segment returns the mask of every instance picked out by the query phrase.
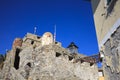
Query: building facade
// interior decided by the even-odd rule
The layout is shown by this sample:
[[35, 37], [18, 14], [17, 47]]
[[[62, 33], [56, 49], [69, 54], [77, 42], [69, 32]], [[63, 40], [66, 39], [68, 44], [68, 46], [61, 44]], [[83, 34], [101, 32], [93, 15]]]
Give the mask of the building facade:
[[120, 45], [120, 8], [119, 10], [120, 6], [120, 0], [91, 0], [91, 1], [93, 12], [94, 19], [95, 25], [97, 36], [97, 38], [99, 46], [100, 53], [104, 55], [102, 63], [103, 65], [103, 69], [105, 80], [120, 80], [120, 47], [119, 49]]

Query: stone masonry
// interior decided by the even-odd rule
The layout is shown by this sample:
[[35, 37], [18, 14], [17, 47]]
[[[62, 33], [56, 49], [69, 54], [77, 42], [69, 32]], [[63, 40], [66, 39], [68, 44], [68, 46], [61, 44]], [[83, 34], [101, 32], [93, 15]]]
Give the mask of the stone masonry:
[[120, 27], [110, 36], [112, 37], [108, 39], [104, 45], [102, 50], [101, 53], [102, 54], [104, 54], [103, 63], [103, 68], [105, 79], [106, 80], [120, 80]]
[[98, 80], [98, 69], [96, 64], [93, 64], [91, 67], [90, 63], [85, 62], [81, 63], [79, 60], [79, 62], [75, 62], [75, 60], [86, 56], [81, 54], [76, 53], [75, 55], [70, 53], [67, 49], [62, 47], [60, 42], [53, 42], [53, 37], [51, 33], [50, 32], [46, 32], [42, 37], [29, 33], [22, 39], [18, 38], [13, 42], [13, 48], [9, 51], [8, 52], [6, 56], [6, 61], [5, 59], [4, 64], [2, 69], [0, 72], [0, 80]]

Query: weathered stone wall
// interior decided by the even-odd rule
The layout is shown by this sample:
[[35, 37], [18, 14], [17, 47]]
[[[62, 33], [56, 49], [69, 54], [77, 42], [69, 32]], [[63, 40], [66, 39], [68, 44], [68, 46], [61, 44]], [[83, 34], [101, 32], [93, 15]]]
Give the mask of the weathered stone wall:
[[[77, 62], [79, 63], [73, 63], [75, 58], [74, 57], [71, 61], [69, 58], [69, 54], [66, 49], [60, 47], [56, 45], [54, 45], [50, 44], [52, 45], [42, 46], [36, 47], [35, 49], [31, 46], [27, 47], [24, 49], [19, 53], [20, 59], [19, 67], [20, 68], [16, 69], [10, 64], [12, 64], [11, 61], [12, 57], [11, 55], [12, 53], [10, 52], [5, 62], [4, 68], [1, 75], [3, 79], [16, 80], [26, 80], [24, 79], [31, 80], [97, 80], [98, 78], [98, 70], [96, 65], [95, 64], [91, 66], [90, 65], [90, 64], [85, 62], [83, 63]], [[61, 55], [56, 55], [56, 52], [60, 54]]]
[[[20, 67], [19, 69], [21, 74], [25, 74], [26, 75], [21, 75], [25, 78], [32, 80], [37, 80], [35, 79], [44, 80], [69, 80], [67, 79], [72, 80], [97, 80], [98, 78], [97, 71], [97, 67], [96, 65], [90, 66], [90, 64], [88, 63], [83, 63], [81, 64], [80, 62], [76, 63], [73, 63], [74, 59], [70, 61], [68, 55], [63, 55], [64, 51], [66, 54], [66, 50], [61, 48], [57, 46], [52, 45], [48, 45], [50, 46], [38, 47], [35, 49], [32, 48], [32, 46], [25, 49], [20, 53], [20, 58], [22, 58], [20, 62]], [[61, 55], [57, 56], [56, 57], [56, 52], [61, 53]], [[31, 66], [28, 66], [28, 64], [31, 64]], [[26, 66], [27, 68], [29, 70], [26, 70]]]
[[105, 80], [120, 80], [120, 28], [118, 28], [117, 31], [116, 31], [112, 34], [110, 39], [108, 40], [107, 41], [104, 45], [104, 49], [103, 52], [105, 57], [103, 59], [103, 67], [105, 78]]
[[[13, 47], [13, 49], [7, 53], [7, 56], [5, 61], [4, 64], [3, 68], [0, 72], [0, 80], [98, 80], [98, 69], [96, 64], [95, 64], [91, 66], [90, 67], [90, 63], [85, 62], [81, 63], [80, 61], [76, 62], [75, 62], [77, 58], [85, 57], [84, 55], [80, 54], [71, 54], [64, 48], [59, 45], [57, 45], [54, 43], [53, 42], [52, 33], [44, 34], [41, 40], [44, 40], [40, 42], [42, 42], [45, 44], [36, 46], [35, 47], [34, 43], [28, 46], [27, 42], [25, 41], [29, 38], [27, 36], [25, 40], [25, 37], [22, 43], [22, 46], [18, 44], [19, 43], [21, 43], [18, 39], [17, 44], [15, 39], [13, 46], [20, 46], [16, 48]], [[28, 39], [31, 40], [31, 39], [32, 38]], [[37, 42], [36, 39], [35, 42]]]

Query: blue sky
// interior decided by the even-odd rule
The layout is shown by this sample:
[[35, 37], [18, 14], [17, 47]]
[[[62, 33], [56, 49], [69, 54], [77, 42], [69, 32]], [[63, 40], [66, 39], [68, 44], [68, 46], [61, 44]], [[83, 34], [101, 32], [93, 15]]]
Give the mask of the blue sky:
[[54, 33], [54, 26], [56, 23], [57, 33], [57, 41], [58, 41], [62, 42], [62, 46], [65, 47], [67, 47], [72, 41], [76, 43], [76, 44], [79, 48], [79, 52], [88, 55], [90, 55], [98, 53], [98, 47], [95, 30], [92, 12], [91, 6], [90, 2], [87, 2], [83, 0], [0, 0], [0, 53], [4, 54], [6, 50], [6, 49], [10, 50], [12, 45], [13, 40], [17, 37], [23, 38], [26, 33], [28, 32], [33, 33], [35, 25], [37, 28], [37, 33], [35, 34], [42, 36], [43, 33], [48, 31]]

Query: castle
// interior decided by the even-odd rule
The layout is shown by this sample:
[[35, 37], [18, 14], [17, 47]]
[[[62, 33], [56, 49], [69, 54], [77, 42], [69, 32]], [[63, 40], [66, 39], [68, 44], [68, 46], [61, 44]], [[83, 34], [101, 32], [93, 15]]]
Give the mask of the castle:
[[[87, 56], [81, 54], [77, 52], [78, 47], [72, 42], [67, 48], [63, 48], [60, 42], [54, 41], [53, 39], [53, 35], [49, 32], [47, 32], [40, 36], [34, 34], [28, 33], [27, 34], [23, 39], [19, 38], [16, 38], [13, 43], [12, 49], [11, 50], [7, 52], [6, 58], [0, 71], [0, 80], [98, 80], [98, 68], [96, 64], [94, 63], [85, 62], [84, 59], [82, 61], [82, 57], [83, 58]], [[94, 62], [94, 58], [93, 61], [91, 62]]]
[[[119, 12], [120, 4], [120, 0], [87, 0], [85, 1], [90, 1], [92, 5], [94, 19], [98, 42], [99, 47], [99, 56], [98, 56], [98, 54], [90, 57], [78, 53], [78, 48], [73, 42], [66, 48], [62, 47], [62, 44], [53, 40], [53, 36], [50, 32], [46, 32], [43, 36], [39, 36], [34, 34], [28, 33], [27, 34], [23, 39], [19, 38], [16, 38], [13, 43], [12, 49], [6, 53], [6, 57], [4, 60], [3, 56], [0, 56], [0, 80], [120, 80], [120, 10]], [[96, 64], [97, 60], [97, 56], [99, 58], [98, 61], [100, 60], [102, 61], [102, 65], [101, 69], [98, 69]], [[99, 70], [99, 75], [98, 73]]]

